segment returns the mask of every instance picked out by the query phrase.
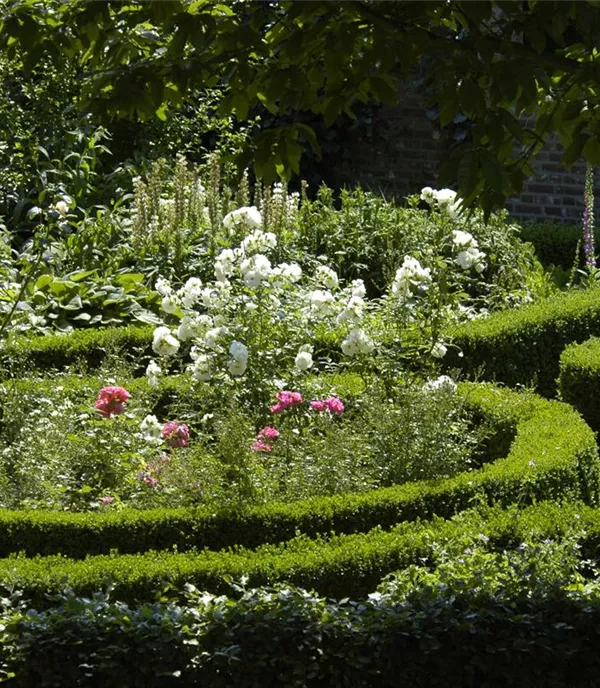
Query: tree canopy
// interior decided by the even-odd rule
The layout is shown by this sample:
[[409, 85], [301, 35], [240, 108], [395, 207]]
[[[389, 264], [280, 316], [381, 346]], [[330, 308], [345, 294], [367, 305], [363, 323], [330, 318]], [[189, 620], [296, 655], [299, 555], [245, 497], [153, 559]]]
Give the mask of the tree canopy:
[[247, 2], [206, 0], [133, 2], [74, 0], [5, 0], [0, 22], [0, 47], [10, 55], [19, 53], [25, 73], [43, 59], [74, 64], [81, 84], [81, 107], [107, 117], [164, 118], [200, 88], [225, 88], [221, 111], [244, 121], [260, 105], [279, 118], [280, 125], [257, 133], [252, 162], [258, 175], [270, 179], [298, 172], [300, 156], [307, 145], [318, 152], [319, 143], [311, 127], [294, 119], [294, 113], [312, 112], [330, 126], [343, 112], [353, 118], [357, 103], [373, 100], [391, 104], [401, 100], [408, 80], [419, 73], [429, 107], [438, 107], [441, 127], [450, 126], [458, 115], [471, 121], [469, 137], [455, 145], [443, 169], [445, 180], [456, 183], [467, 204], [479, 201], [487, 212], [518, 190], [531, 171], [530, 161], [551, 134], [558, 134], [564, 147], [563, 163], [571, 164], [582, 157], [600, 164], [600, 1], [474, 1], [388, 2], [380, 0]]

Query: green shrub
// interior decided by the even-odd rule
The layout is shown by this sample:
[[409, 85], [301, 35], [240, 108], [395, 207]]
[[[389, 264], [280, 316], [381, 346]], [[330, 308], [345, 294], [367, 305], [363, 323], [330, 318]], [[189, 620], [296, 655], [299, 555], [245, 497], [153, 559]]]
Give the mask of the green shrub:
[[560, 374], [558, 380], [559, 390], [562, 400], [574, 406], [582, 415], [588, 424], [597, 432], [600, 428], [600, 409], [597, 401], [600, 396], [600, 338], [593, 337], [581, 344], [571, 344], [564, 349], [560, 359]]
[[510, 386], [535, 385], [539, 394], [550, 397], [555, 393], [561, 353], [567, 344], [584, 341], [592, 335], [600, 335], [600, 290], [595, 287], [585, 290], [565, 293], [513, 310], [508, 310], [449, 329], [444, 337], [458, 348], [450, 348], [444, 360], [445, 366], [460, 368], [470, 377], [501, 382]]
[[286, 541], [299, 532], [313, 536], [327, 532], [354, 533], [379, 526], [389, 527], [398, 522], [437, 516], [449, 517], [481, 499], [506, 504], [551, 498], [582, 499], [594, 505], [598, 499], [598, 458], [593, 434], [574, 410], [566, 405], [485, 385], [465, 383], [458, 387], [475, 416], [485, 420], [490, 425], [489, 458], [496, 461], [483, 464], [481, 468], [444, 480], [421, 481], [363, 493], [314, 498], [287, 503], [277, 502], [243, 510], [212, 511], [205, 508], [139, 511], [126, 509], [119, 512], [74, 514], [39, 510], [22, 512], [0, 511], [0, 556], [21, 551], [30, 556], [60, 554], [77, 558], [114, 551], [129, 553], [174, 547], [181, 551], [206, 547], [213, 549], [236, 546], [254, 547], [264, 543]]
[[6, 377], [15, 371], [20, 377], [23, 372], [61, 370], [78, 363], [83, 369], [98, 369], [109, 354], [119, 354], [124, 360], [137, 363], [137, 369], [140, 374], [145, 370], [144, 360], [152, 354], [152, 326], [130, 326], [126, 327], [112, 327], [75, 331], [67, 335], [26, 336], [10, 336], [0, 349], [0, 368]]
[[[520, 237], [523, 241], [531, 243], [534, 247], [536, 255], [544, 266], [556, 266], [570, 272], [574, 264], [582, 268], [585, 261], [582, 243], [576, 256], [578, 242], [583, 242], [583, 231], [581, 225], [562, 225], [551, 221], [523, 222], [520, 231]], [[600, 229], [597, 229], [595, 240], [597, 246], [600, 241]]]

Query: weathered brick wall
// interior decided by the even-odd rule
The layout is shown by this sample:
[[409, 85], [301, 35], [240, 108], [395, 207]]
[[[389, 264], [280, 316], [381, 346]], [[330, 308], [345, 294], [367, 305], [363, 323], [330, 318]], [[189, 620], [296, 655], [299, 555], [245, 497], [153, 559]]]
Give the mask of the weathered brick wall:
[[[369, 132], [350, 138], [340, 157], [327, 162], [326, 183], [338, 187], [360, 185], [364, 188], [383, 194], [387, 198], [399, 199], [410, 193], [418, 192], [423, 186], [438, 186], [438, 173], [446, 152], [442, 137], [427, 117], [418, 96], [411, 94], [398, 106], [380, 108], [375, 111], [373, 124]], [[580, 222], [583, 214], [583, 196], [585, 177], [585, 163], [578, 163], [569, 170], [560, 164], [561, 148], [557, 139], [552, 139], [532, 164], [536, 174], [525, 182], [523, 191], [519, 196], [509, 199], [506, 207], [515, 219], [548, 220], [566, 223]], [[596, 173], [597, 191], [600, 192], [600, 174]]]

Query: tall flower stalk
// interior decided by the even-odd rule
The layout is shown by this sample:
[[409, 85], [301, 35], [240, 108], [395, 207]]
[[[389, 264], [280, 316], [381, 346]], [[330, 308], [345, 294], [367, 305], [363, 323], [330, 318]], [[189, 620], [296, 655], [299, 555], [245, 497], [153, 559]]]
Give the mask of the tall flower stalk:
[[596, 268], [594, 237], [594, 173], [592, 164], [587, 162], [584, 195], [583, 233], [584, 239], [584, 250], [586, 267], [591, 270]]

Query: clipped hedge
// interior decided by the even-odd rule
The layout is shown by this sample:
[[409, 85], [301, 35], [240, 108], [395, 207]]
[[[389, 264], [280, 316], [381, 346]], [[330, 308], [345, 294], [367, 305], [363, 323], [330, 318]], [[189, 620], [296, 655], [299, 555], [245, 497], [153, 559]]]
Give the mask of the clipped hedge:
[[559, 360], [564, 347], [573, 342], [581, 343], [593, 335], [600, 335], [600, 287], [595, 287], [585, 290], [565, 293], [512, 310], [508, 310], [449, 329], [443, 337], [456, 345], [458, 350], [450, 348], [443, 362], [448, 368], [460, 368], [469, 377], [501, 382], [509, 386], [535, 385], [539, 394], [550, 397], [556, 393], [556, 379], [559, 374]]
[[[264, 588], [238, 588], [221, 597], [188, 589], [184, 601], [170, 597], [136, 606], [98, 594], [88, 600], [68, 593], [53, 601], [45, 612], [27, 606], [4, 607], [0, 620], [0, 674], [13, 675], [10, 686], [101, 686], [120, 688], [171, 686], [249, 687], [264, 686], [330, 687], [441, 686], [447, 687], [514, 686], [593, 687], [599, 684], [600, 584], [597, 578], [584, 587], [575, 570], [580, 561], [573, 546], [540, 541], [548, 536], [564, 535], [571, 540], [599, 533], [598, 513], [583, 506], [543, 505], [520, 511], [515, 508], [483, 514], [469, 514], [456, 521], [448, 541], [448, 524], [442, 524], [443, 534], [436, 530], [438, 523], [429, 527], [430, 541], [420, 532], [418, 545], [407, 559], [418, 557], [410, 571], [383, 585], [378, 594], [357, 602], [329, 600], [288, 583]], [[502, 542], [528, 544], [506, 553]]]
[[588, 424], [597, 432], [600, 428], [600, 406], [598, 402], [600, 398], [600, 338], [593, 337], [581, 344], [573, 343], [565, 348], [560, 359], [560, 372], [558, 380], [558, 385], [561, 399], [575, 407], [582, 415]]
[[[579, 267], [583, 267], [585, 259], [583, 248], [583, 233], [581, 224], [564, 225], [549, 221], [543, 222], [530, 222], [522, 224], [520, 234], [521, 239], [532, 244], [537, 257], [543, 265], [548, 266], [552, 265], [560, 267], [567, 271], [571, 269], [576, 261]], [[600, 246], [600, 229], [595, 229], [595, 244]], [[581, 242], [579, 253], [576, 255], [578, 241]]]
[[329, 539], [300, 537], [278, 545], [264, 545], [254, 550], [238, 548], [234, 550], [175, 553], [153, 551], [141, 554], [89, 556], [85, 561], [56, 556], [28, 558], [14, 557], [0, 560], [0, 580], [6, 586], [23, 591], [25, 597], [40, 608], [48, 606], [48, 594], [57, 593], [67, 585], [77, 594], [88, 595], [110, 585], [114, 598], [130, 602], [155, 599], [168, 589], [180, 589], [187, 583], [217, 595], [228, 592], [230, 579], [239, 580], [245, 575], [250, 586], [263, 585], [284, 581], [316, 590], [321, 594], [336, 598], [363, 597], [374, 589], [383, 576], [413, 564], [433, 563], [440, 553], [456, 549], [457, 555], [476, 540], [495, 552], [515, 547], [527, 539], [561, 538], [577, 529], [583, 556], [594, 560], [600, 556], [600, 512], [581, 503], [543, 503], [520, 510], [515, 504], [505, 510], [498, 506], [460, 515], [451, 520], [437, 518], [430, 522], [402, 523], [387, 531], [377, 528], [369, 532], [336, 536]]
[[598, 503], [598, 454], [593, 433], [575, 410], [565, 404], [484, 384], [463, 383], [458, 387], [473, 415], [485, 420], [493, 431], [489, 441], [491, 461], [476, 470], [460, 474], [450, 479], [414, 482], [364, 493], [320, 497], [288, 503], [272, 503], [241, 511], [230, 510], [216, 513], [208, 509], [126, 510], [101, 514], [36, 511], [0, 511], [0, 556], [22, 551], [29, 556], [59, 554], [75, 558], [117, 551], [124, 554], [175, 547], [180, 551], [195, 548], [219, 549], [234, 546], [255, 547], [263, 543], [289, 540], [298, 532], [314, 536], [324, 532], [357, 533], [379, 526], [389, 527], [398, 522], [438, 516], [449, 517], [469, 507], [476, 499], [508, 505], [516, 500], [526, 503], [546, 499], [582, 499], [591, 504]]
[[140, 364], [140, 360], [152, 355], [152, 340], [153, 326], [129, 326], [125, 327], [112, 327], [76, 330], [67, 335], [50, 335], [26, 337], [22, 335], [12, 335], [0, 346], [0, 370], [5, 376], [24, 371], [37, 371], [62, 370], [77, 363], [88, 369], [95, 369], [101, 366], [109, 353], [118, 354], [124, 360]]

